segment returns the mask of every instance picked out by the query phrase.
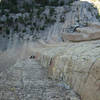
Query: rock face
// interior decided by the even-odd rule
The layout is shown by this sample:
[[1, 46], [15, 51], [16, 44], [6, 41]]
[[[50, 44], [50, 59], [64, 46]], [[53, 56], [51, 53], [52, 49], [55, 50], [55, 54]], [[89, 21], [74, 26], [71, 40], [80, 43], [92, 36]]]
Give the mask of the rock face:
[[88, 2], [82, 1], [77, 1], [72, 4], [70, 12], [66, 14], [66, 20], [64, 26], [63, 24], [64, 29], [68, 28], [66, 29], [70, 28], [73, 29], [71, 28], [77, 26], [75, 25], [82, 27], [83, 26], [87, 26], [85, 25], [89, 22], [98, 22], [99, 17], [96, 16], [98, 16], [98, 12], [97, 8], [94, 8], [94, 5]]
[[89, 23], [87, 27], [77, 28], [76, 28], [75, 32], [70, 33], [69, 31], [69, 33], [67, 32], [63, 33], [62, 36], [63, 41], [70, 41], [75, 42], [88, 41], [93, 40], [100, 39], [100, 23]]
[[[12, 51], [11, 55], [7, 53], [5, 54], [4, 55], [1, 51], [0, 56], [0, 100], [69, 100], [67, 99], [74, 100], [80, 100], [79, 96], [71, 89], [65, 84], [64, 83], [60, 81], [60, 82], [54, 80], [48, 79], [47, 74], [47, 69], [45, 69], [41, 66], [38, 63], [34, 58], [34, 57], [26, 58], [23, 56], [25, 58], [21, 59], [20, 58], [19, 56], [17, 61], [16, 59], [16, 55], [15, 57], [13, 52]], [[17, 51], [20, 51], [18, 47]], [[24, 53], [27, 54], [27, 51]], [[18, 56], [18, 53], [15, 54]], [[22, 55], [21, 53], [20, 55]], [[29, 50], [30, 52], [30, 49]]]
[[35, 50], [34, 51], [36, 55], [37, 60], [39, 61], [41, 65], [48, 68], [48, 74], [50, 78], [63, 80], [64, 81], [74, 89], [77, 93], [81, 95], [82, 100], [100, 100], [100, 40], [96, 41], [87, 42], [79, 43], [72, 43], [62, 44], [64, 45], [59, 44], [59, 46], [54, 45], [50, 45], [40, 49], [41, 48], [39, 48]]
[[82, 1], [86, 1], [90, 3], [94, 4], [94, 5], [98, 10], [100, 15], [100, 0], [79, 0]]

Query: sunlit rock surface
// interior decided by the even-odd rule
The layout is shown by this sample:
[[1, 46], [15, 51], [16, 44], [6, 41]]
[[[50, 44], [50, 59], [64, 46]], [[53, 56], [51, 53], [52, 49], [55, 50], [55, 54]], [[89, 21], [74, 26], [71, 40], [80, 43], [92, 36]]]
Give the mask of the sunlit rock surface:
[[67, 99], [74, 100], [80, 100], [80, 98], [69, 86], [64, 83], [66, 82], [54, 80], [48, 79], [48, 73], [47, 68], [43, 68], [34, 58], [34, 52], [33, 52], [35, 48], [42, 47], [40, 43], [38, 46], [38, 43], [27, 43], [27, 42], [19, 46], [15, 46], [4, 51], [0, 51], [0, 100], [69, 100]]
[[98, 10], [100, 15], [100, 0], [79, 0], [82, 1], [86, 1], [93, 4]]
[[69, 31], [73, 31], [73, 27], [82, 27], [86, 26], [88, 22], [98, 22], [99, 17], [97, 17], [98, 15], [98, 9], [94, 7], [95, 6], [91, 3], [84, 1], [77, 1], [73, 3], [71, 7], [70, 12], [66, 13], [66, 18], [65, 22], [63, 26], [63, 27], [66, 32], [66, 27], [67, 29], [71, 27], [71, 30]]
[[40, 62], [41, 65], [48, 68], [48, 74], [50, 78], [63, 80], [64, 81], [69, 85], [77, 92], [81, 95], [82, 100], [99, 100], [100, 98], [100, 80], [99, 82], [100, 77], [99, 72], [100, 74], [100, 63], [99, 65], [100, 59], [100, 40], [96, 41], [87, 42], [77, 43], [68, 43], [56, 45], [50, 45], [46, 46], [43, 48], [38, 48], [35, 50], [34, 51], [36, 55], [36, 59]]
[[76, 42], [89, 41], [93, 40], [100, 39], [100, 23], [98, 22], [90, 22], [92, 23], [88, 23], [86, 27], [78, 28], [76, 28], [75, 32], [70, 33], [72, 32], [64, 32], [62, 35], [63, 42], [64, 41], [69, 41]]

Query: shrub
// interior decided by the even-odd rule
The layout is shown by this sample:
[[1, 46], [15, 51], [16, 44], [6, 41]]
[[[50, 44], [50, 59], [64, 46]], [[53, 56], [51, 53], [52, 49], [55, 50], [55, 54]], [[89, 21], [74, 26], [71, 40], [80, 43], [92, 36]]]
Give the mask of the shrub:
[[52, 6], [58, 6], [59, 4], [58, 0], [53, 0], [49, 2], [49, 5]]
[[18, 24], [17, 24], [14, 29], [14, 31], [16, 31], [17, 33], [18, 29]]
[[33, 16], [33, 13], [31, 13], [29, 14], [30, 20], [31, 20]]
[[40, 7], [37, 12], [37, 17], [40, 18], [41, 13], [46, 9], [42, 7]]
[[35, 28], [37, 26], [35, 22], [34, 21], [33, 25]]
[[17, 13], [18, 11], [17, 4], [17, 0], [9, 0], [7, 1], [9, 2], [5, 1], [2, 0], [0, 4], [0, 9], [9, 9], [11, 13]]
[[21, 32], [25, 33], [26, 31], [26, 29], [22, 29], [24, 30]]
[[11, 17], [12, 18], [7, 18], [7, 23], [6, 21], [7, 25], [11, 25], [13, 22], [13, 18]]
[[35, 0], [35, 2], [43, 5], [46, 5], [50, 2], [47, 0]]
[[23, 24], [24, 24], [24, 20], [22, 16], [19, 16], [18, 21]]
[[57, 21], [55, 19], [47, 18], [45, 22], [45, 24], [53, 24]]
[[64, 5], [64, 1], [61, 1], [59, 5], [62, 6]]
[[31, 12], [32, 8], [33, 10], [33, 5], [26, 2], [23, 3], [23, 8], [24, 8], [26, 12]]
[[34, 27], [30, 27], [30, 30], [33, 31], [34, 31]]
[[9, 35], [10, 33], [10, 31], [7, 26], [6, 31], [6, 35]]
[[1, 9], [1, 15], [4, 15], [5, 13], [4, 9]]
[[19, 11], [17, 7], [18, 6], [14, 6], [10, 8], [10, 13], [18, 13]]
[[8, 19], [9, 16], [9, 13], [5, 13], [5, 15]]
[[49, 13], [50, 13], [50, 17], [51, 16], [54, 14], [55, 10], [54, 8], [50, 8]]
[[45, 26], [41, 26], [40, 29], [40, 30], [44, 30], [45, 28]]
[[31, 22], [27, 22], [27, 25], [31, 25], [33, 23]]
[[98, 14], [97, 13], [96, 17], [100, 22], [100, 15]]
[[65, 22], [65, 18], [64, 17], [60, 17], [60, 21], [61, 23]]
[[75, 0], [71, 0], [66, 4], [70, 6], [71, 6], [74, 1]]

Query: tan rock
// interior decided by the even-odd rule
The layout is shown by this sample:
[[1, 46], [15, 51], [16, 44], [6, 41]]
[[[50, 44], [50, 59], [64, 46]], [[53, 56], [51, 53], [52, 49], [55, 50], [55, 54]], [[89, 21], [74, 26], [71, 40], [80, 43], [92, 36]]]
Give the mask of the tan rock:
[[49, 77], [53, 78], [54, 79], [61, 79], [67, 83], [71, 87], [81, 96], [82, 100], [100, 100], [100, 40], [95, 41], [86, 42], [78, 43], [67, 43], [66, 45], [52, 46], [39, 49], [35, 51], [34, 49], [35, 54], [37, 51], [38, 55], [38, 60], [42, 66], [47, 67], [48, 69], [48, 73]]
[[80, 42], [83, 41], [88, 41], [100, 39], [100, 28], [99, 30], [100, 24], [99, 26], [100, 23], [96, 24], [96, 23], [92, 24], [88, 24], [91, 26], [81, 28], [77, 28], [76, 31], [77, 32], [69, 33], [63, 33], [62, 35], [62, 39], [65, 41]]

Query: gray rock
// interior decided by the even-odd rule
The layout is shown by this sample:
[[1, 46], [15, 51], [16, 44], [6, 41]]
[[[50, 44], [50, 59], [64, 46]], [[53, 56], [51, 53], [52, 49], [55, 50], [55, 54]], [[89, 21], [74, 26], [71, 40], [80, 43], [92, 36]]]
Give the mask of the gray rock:
[[79, 1], [75, 1], [77, 2], [74, 2], [71, 8], [71, 11], [68, 13], [66, 13], [66, 20], [64, 26], [63, 24], [64, 29], [69, 28], [78, 24], [79, 26], [83, 26], [87, 25], [88, 22], [98, 22], [97, 15], [98, 17], [98, 10], [95, 8], [94, 7], [91, 3]]

